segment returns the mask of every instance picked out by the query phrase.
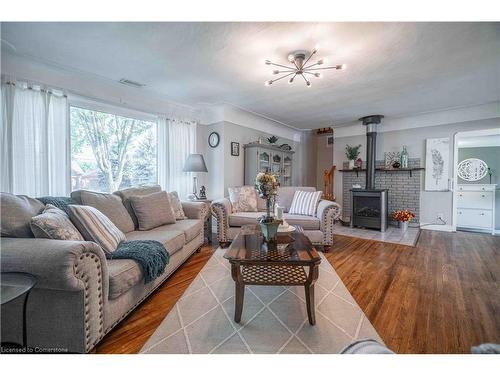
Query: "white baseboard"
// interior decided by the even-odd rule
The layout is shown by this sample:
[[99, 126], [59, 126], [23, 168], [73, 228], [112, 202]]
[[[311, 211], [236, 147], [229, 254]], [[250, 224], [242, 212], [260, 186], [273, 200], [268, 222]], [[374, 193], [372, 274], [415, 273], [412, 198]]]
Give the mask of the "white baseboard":
[[421, 223], [420, 226], [421, 229], [430, 230], [443, 231], [448, 232], [452, 232], [454, 231], [452, 226], [450, 225], [429, 224], [425, 223]]

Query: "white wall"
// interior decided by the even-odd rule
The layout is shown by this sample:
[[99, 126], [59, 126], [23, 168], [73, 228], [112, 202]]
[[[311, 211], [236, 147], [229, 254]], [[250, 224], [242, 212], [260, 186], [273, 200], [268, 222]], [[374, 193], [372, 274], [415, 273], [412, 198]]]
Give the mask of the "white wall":
[[[384, 121], [379, 127], [379, 132], [377, 136], [377, 160], [384, 160], [384, 152], [391, 151], [400, 151], [403, 145], [407, 146], [410, 158], [420, 158], [422, 167], [425, 167], [425, 140], [429, 138], [450, 137], [450, 157], [449, 176], [453, 178], [453, 140], [454, 134], [461, 131], [486, 129], [500, 127], [500, 112], [496, 118], [479, 119], [470, 121], [441, 124], [443, 113], [436, 113], [436, 117], [439, 121], [438, 125], [401, 130], [386, 131]], [[423, 190], [424, 178], [423, 174], [420, 195], [420, 205], [421, 223], [435, 223], [437, 214], [443, 214], [448, 225], [452, 224], [452, 192], [429, 192]], [[338, 169], [342, 169], [342, 163], [347, 160], [344, 153], [346, 144], [356, 145], [362, 143], [361, 154], [362, 159], [366, 160], [366, 135], [358, 130], [357, 123], [353, 130], [345, 129], [335, 131], [334, 163]], [[335, 181], [335, 193], [338, 201], [342, 202], [342, 172], [336, 172]], [[434, 124], [430, 115], [426, 115], [428, 120], [428, 124]], [[414, 123], [414, 118], [408, 118], [408, 124]], [[404, 124], [404, 119], [398, 119], [399, 124]], [[353, 133], [356, 135], [348, 136], [341, 136]], [[470, 118], [469, 115], [463, 118]], [[457, 118], [449, 117], [455, 120]]]
[[[243, 145], [250, 142], [257, 141], [259, 137], [266, 138], [275, 133], [267, 133], [227, 121], [222, 121], [214, 124], [198, 126], [198, 151], [204, 155], [209, 172], [207, 177], [200, 174], [199, 183], [204, 184], [207, 188], [207, 195], [209, 198], [216, 199], [227, 195], [227, 188], [233, 186], [240, 186], [244, 184], [244, 152]], [[293, 140], [279, 137], [278, 144], [288, 143], [296, 153], [294, 155], [294, 162], [296, 166], [293, 171], [293, 184], [301, 184], [302, 176], [300, 165], [302, 152], [300, 146], [300, 142], [294, 142]], [[215, 148], [208, 147], [208, 136], [213, 131], [218, 132], [221, 138], [219, 146]], [[236, 142], [240, 143], [240, 156], [231, 156], [231, 142]]]

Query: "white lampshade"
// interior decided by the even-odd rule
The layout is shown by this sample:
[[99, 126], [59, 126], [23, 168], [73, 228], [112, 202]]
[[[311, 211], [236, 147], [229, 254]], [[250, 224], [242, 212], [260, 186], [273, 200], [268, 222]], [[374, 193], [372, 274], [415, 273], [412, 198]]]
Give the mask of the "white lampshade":
[[204, 159], [202, 154], [190, 154], [187, 159], [184, 166], [183, 171], [186, 172], [208, 172]]

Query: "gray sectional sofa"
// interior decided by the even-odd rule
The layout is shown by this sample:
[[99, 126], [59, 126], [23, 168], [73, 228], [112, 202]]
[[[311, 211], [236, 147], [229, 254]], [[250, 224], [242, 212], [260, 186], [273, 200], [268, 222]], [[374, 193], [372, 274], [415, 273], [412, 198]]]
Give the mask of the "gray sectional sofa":
[[[304, 229], [304, 233], [311, 241], [315, 245], [322, 246], [326, 252], [333, 243], [333, 236], [334, 222], [340, 218], [341, 214], [341, 207], [335, 202], [327, 200], [320, 200], [317, 209], [316, 216], [310, 216], [291, 214], [288, 213], [296, 190], [308, 191], [316, 191], [316, 188], [310, 187], [294, 186], [296, 187], [280, 187], [278, 193], [278, 205], [284, 208], [284, 219], [291, 225], [300, 225]], [[217, 220], [217, 234], [219, 243], [224, 247], [233, 240], [240, 231], [242, 225], [249, 224], [256, 224], [265, 211], [265, 201], [257, 197], [257, 202], [258, 212], [234, 212], [229, 198], [223, 198], [212, 202], [211, 207], [212, 214]]]
[[[162, 242], [169, 251], [170, 260], [163, 274], [151, 283], [145, 284], [141, 268], [136, 261], [128, 259], [107, 259], [102, 249], [95, 242], [40, 239], [29, 235], [29, 219], [41, 211], [45, 206], [33, 198], [21, 197], [21, 204], [7, 204], [13, 199], [2, 199], [1, 272], [26, 272], [34, 275], [39, 280], [29, 296], [27, 307], [27, 343], [29, 347], [40, 347], [72, 352], [90, 352], [101, 339], [151, 293], [158, 287], [203, 244], [203, 224], [210, 208], [202, 202], [182, 202], [183, 209], [188, 219], [182, 220], [146, 231], [138, 231], [133, 212], [127, 202], [127, 197], [134, 195], [146, 195], [160, 190], [159, 186], [145, 188], [129, 189], [111, 194], [101, 194], [82, 191], [73, 192], [71, 197], [81, 204], [94, 206], [110, 218], [113, 223], [125, 233], [128, 240], [156, 240]], [[2, 309], [2, 341], [20, 342], [22, 329], [19, 306], [10, 304]], [[2, 192], [2, 198], [9, 196]]]

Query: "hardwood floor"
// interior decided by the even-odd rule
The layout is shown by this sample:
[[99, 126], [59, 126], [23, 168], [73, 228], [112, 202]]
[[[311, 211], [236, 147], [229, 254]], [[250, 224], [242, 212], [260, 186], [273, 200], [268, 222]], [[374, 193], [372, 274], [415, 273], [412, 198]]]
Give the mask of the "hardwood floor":
[[[469, 353], [471, 346], [486, 342], [500, 342], [500, 237], [462, 232], [450, 233], [423, 230], [416, 247], [412, 247], [342, 236], [337, 236], [331, 252], [325, 254], [353, 296], [388, 346], [397, 353]], [[201, 252], [192, 256], [169, 280], [126, 319], [104, 338], [97, 348], [96, 353], [136, 353], [154, 331], [213, 253], [212, 247], [204, 247]]]

